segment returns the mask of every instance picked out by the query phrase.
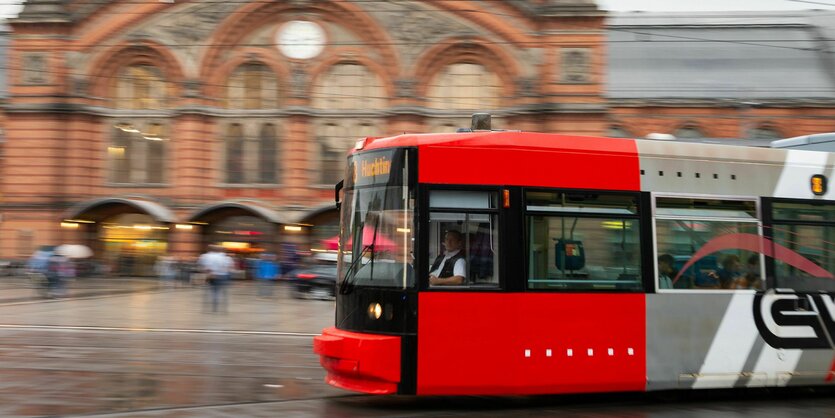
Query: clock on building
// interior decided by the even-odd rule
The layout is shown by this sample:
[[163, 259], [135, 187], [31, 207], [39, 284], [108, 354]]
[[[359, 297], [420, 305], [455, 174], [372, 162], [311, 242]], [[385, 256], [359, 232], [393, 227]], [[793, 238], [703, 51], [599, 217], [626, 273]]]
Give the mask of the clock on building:
[[319, 55], [324, 48], [325, 40], [325, 33], [322, 27], [316, 23], [309, 21], [290, 21], [281, 26], [276, 35], [276, 42], [280, 51], [289, 58], [294, 59], [310, 59]]

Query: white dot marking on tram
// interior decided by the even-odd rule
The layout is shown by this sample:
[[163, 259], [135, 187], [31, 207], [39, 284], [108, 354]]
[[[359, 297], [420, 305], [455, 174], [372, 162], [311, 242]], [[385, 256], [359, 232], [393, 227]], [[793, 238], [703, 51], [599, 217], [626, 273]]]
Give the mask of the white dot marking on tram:
[[551, 357], [552, 355], [552, 350], [550, 349], [546, 349], [546, 355], [547, 357]]
[[573, 355], [573, 349], [567, 349], [567, 352], [566, 353], [568, 357], [572, 357]]
[[613, 356], [614, 354], [614, 352], [613, 348], [608, 348], [608, 354], [609, 356]]
[[587, 355], [589, 356], [593, 356], [594, 354], [594, 350], [590, 348], [587, 351]]
[[634, 354], [634, 350], [633, 348], [629, 348], [627, 349], [628, 355], [633, 356]]
[[530, 357], [531, 355], [531, 351], [530, 349], [526, 349], [525, 352], [525, 357]]

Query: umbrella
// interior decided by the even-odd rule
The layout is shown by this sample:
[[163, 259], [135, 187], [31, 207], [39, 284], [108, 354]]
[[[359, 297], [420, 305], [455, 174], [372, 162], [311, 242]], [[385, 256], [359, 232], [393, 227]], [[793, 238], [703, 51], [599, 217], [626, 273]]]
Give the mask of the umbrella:
[[[379, 233], [376, 235], [375, 246], [375, 250], [379, 251], [394, 250], [397, 246], [394, 241]], [[339, 236], [335, 236], [321, 241], [327, 250], [334, 250], [338, 249]], [[367, 228], [363, 234], [363, 246], [369, 246], [375, 238], [373, 229]], [[345, 249], [352, 249], [352, 239], [349, 239]]]
[[54, 252], [59, 255], [70, 258], [87, 258], [92, 256], [93, 254], [92, 250], [88, 247], [84, 245], [74, 244], [64, 244], [66, 245], [61, 245], [55, 248]]

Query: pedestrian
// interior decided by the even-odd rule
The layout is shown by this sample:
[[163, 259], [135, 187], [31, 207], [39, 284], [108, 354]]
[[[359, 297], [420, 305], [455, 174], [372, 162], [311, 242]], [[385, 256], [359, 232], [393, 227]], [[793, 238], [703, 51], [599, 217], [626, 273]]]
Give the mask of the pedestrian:
[[53, 252], [50, 256], [47, 265], [47, 271], [46, 275], [47, 281], [47, 290], [46, 295], [48, 298], [52, 298], [65, 296], [64, 280], [73, 276], [73, 269], [68, 259], [62, 255]]
[[255, 272], [258, 288], [258, 298], [270, 298], [273, 294], [273, 288], [277, 279], [281, 273], [281, 269], [274, 254], [262, 254], [260, 258], [255, 262]]
[[218, 312], [221, 307], [224, 311], [228, 311], [228, 296], [226, 287], [230, 279], [230, 274], [233, 267], [233, 260], [222, 251], [222, 247], [218, 245], [211, 245], [208, 252], [201, 255], [198, 260], [198, 264], [201, 269], [207, 276], [206, 280], [209, 286], [212, 312]]
[[177, 273], [176, 262], [173, 256], [163, 256], [158, 258], [158, 259], [154, 266], [155, 272], [164, 285], [169, 287], [173, 286]]
[[43, 246], [33, 254], [27, 263], [28, 274], [30, 279], [36, 288], [39, 294], [43, 297], [49, 297], [50, 286], [48, 278], [49, 276], [49, 260], [53, 253], [54, 247], [50, 246]]

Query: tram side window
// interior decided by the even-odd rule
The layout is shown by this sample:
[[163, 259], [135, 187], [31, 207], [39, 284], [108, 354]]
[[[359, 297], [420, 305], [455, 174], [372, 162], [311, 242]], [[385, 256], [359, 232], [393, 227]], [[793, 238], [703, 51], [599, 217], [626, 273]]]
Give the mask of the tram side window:
[[580, 290], [642, 290], [641, 273], [640, 229], [637, 194], [619, 195], [587, 193], [540, 191], [527, 191], [526, 196], [526, 210], [528, 265], [528, 289]]
[[757, 245], [760, 225], [757, 215], [755, 201], [741, 201], [733, 200], [656, 197], [656, 231], [657, 257], [656, 270], [658, 289], [761, 289], [764, 284], [762, 278], [762, 253], [740, 249], [751, 248], [753, 238], [753, 245]]
[[429, 247], [429, 253], [426, 259], [429, 263], [430, 287], [461, 286], [474, 288], [483, 287], [493, 288], [499, 285], [498, 255], [499, 251], [497, 196], [496, 192], [478, 191], [455, 191], [441, 190], [430, 192]]
[[776, 287], [793, 289], [799, 291], [835, 291], [835, 280], [828, 276], [835, 271], [835, 212], [835, 205], [802, 203], [775, 202], [773, 206], [773, 239], [775, 244], [786, 248], [792, 252], [775, 252], [775, 273]]

